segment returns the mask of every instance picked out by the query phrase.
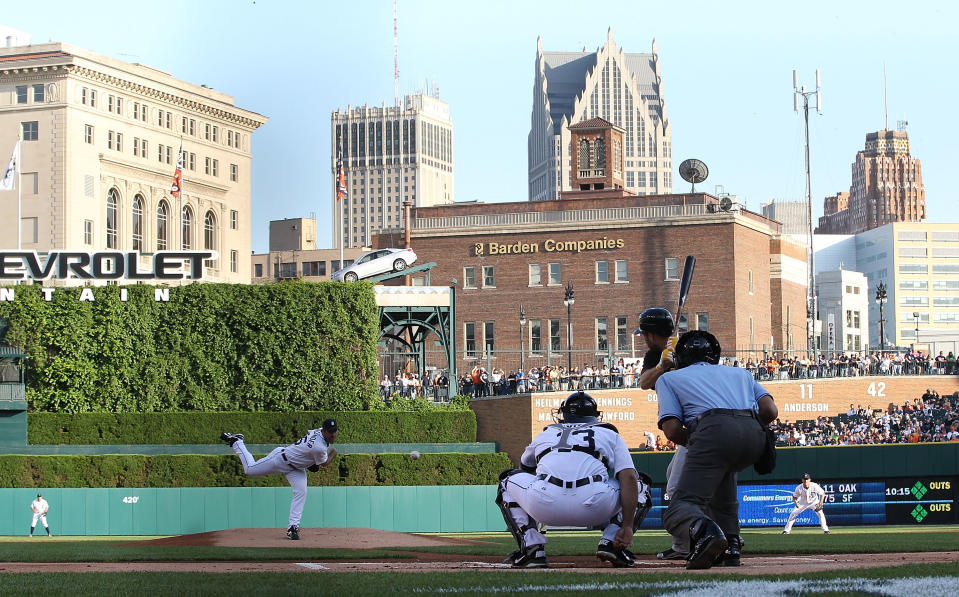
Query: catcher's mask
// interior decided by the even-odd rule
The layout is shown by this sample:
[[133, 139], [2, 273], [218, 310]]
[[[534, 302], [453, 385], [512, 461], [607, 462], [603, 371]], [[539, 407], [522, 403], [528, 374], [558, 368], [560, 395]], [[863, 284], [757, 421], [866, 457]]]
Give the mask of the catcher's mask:
[[679, 338], [675, 349], [676, 353], [677, 368], [682, 368], [701, 361], [713, 364], [718, 364], [721, 351], [721, 347], [717, 339], [708, 332], [700, 330], [692, 330], [685, 333]]
[[554, 419], [562, 423], [595, 423], [602, 419], [596, 400], [586, 393], [581, 391], [577, 391], [567, 397], [559, 408], [553, 413]]

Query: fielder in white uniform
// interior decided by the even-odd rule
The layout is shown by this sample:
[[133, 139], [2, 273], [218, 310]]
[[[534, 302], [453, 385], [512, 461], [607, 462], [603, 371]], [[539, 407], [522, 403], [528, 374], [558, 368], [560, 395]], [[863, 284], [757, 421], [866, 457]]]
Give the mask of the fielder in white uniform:
[[825, 493], [821, 486], [811, 481], [809, 473], [804, 473], [802, 477], [802, 483], [797, 486], [792, 496], [795, 506], [788, 518], [783, 534], [789, 534], [797, 517], [803, 512], [813, 508], [818, 516], [820, 525], [825, 534], [829, 534], [829, 530], [826, 522], [826, 518], [823, 509]]
[[47, 522], [46, 515], [49, 510], [49, 504], [38, 492], [36, 499], [32, 501], [30, 506], [33, 513], [33, 516], [30, 529], [30, 537], [32, 537], [38, 520], [40, 521], [46, 530], [48, 536], [52, 536]]
[[519, 547], [505, 560], [517, 568], [547, 568], [545, 548], [546, 539], [538, 524], [603, 528], [603, 535], [596, 552], [597, 557], [618, 567], [633, 566], [635, 556], [627, 549], [651, 505], [648, 475], [637, 473], [624, 441], [612, 425], [601, 423], [596, 401], [585, 392], [576, 392], [567, 398], [557, 412], [560, 422], [549, 426], [527, 447], [521, 458], [521, 470], [508, 470], [501, 474], [496, 502]]
[[293, 490], [287, 535], [292, 540], [299, 540], [299, 526], [307, 495], [307, 477], [306, 470], [317, 471], [320, 466], [327, 466], [337, 455], [337, 451], [329, 446], [335, 442], [338, 431], [338, 425], [335, 419], [326, 419], [320, 429], [309, 430], [306, 435], [287, 447], [277, 447], [262, 459], [256, 460], [244, 446], [244, 435], [224, 432], [220, 438], [229, 444], [239, 457], [245, 473], [251, 476], [263, 476], [271, 474], [284, 474]]

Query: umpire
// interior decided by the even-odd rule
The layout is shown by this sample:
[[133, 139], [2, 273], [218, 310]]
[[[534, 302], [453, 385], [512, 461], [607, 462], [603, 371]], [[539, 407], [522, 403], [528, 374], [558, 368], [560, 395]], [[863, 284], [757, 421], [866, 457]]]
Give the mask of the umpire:
[[695, 330], [681, 335], [676, 348], [677, 370], [663, 374], [656, 383], [659, 407], [658, 424], [668, 439], [687, 448], [687, 455], [675, 492], [663, 517], [663, 525], [674, 536], [688, 530], [691, 550], [686, 562], [686, 569], [704, 569], [721, 562], [726, 565], [739, 566], [742, 546], [738, 518], [737, 473], [754, 464], [765, 449], [765, 433], [763, 427], [776, 418], [778, 410], [770, 394], [744, 369], [717, 365], [722, 348], [716, 338], [708, 332]]

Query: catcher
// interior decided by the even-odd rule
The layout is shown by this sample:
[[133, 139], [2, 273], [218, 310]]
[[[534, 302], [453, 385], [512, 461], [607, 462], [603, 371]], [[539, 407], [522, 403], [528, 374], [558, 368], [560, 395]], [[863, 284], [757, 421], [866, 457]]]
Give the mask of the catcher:
[[299, 526], [307, 495], [307, 470], [314, 472], [318, 471], [320, 466], [327, 466], [337, 456], [337, 451], [329, 446], [336, 441], [339, 426], [334, 418], [324, 420], [320, 429], [309, 430], [306, 435], [287, 447], [277, 447], [262, 459], [255, 460], [245, 446], [243, 434], [225, 432], [221, 433], [221, 439], [230, 445], [240, 459], [245, 473], [252, 476], [263, 476], [271, 474], [284, 474], [293, 490], [287, 533], [288, 539], [299, 540]]
[[782, 534], [790, 534], [792, 528], [795, 521], [800, 514], [806, 510], [813, 509], [819, 518], [819, 522], [824, 534], [829, 534], [829, 530], [826, 522], [826, 518], [823, 509], [825, 493], [821, 486], [811, 481], [811, 477], [807, 472], [802, 475], [802, 483], [798, 485], [793, 493], [792, 497], [795, 507], [790, 514]]
[[651, 506], [648, 476], [636, 471], [625, 443], [614, 426], [601, 422], [596, 400], [581, 390], [570, 395], [554, 414], [560, 422], [547, 426], [526, 449], [520, 459], [522, 470], [508, 470], [501, 473], [496, 502], [502, 512], [508, 528], [520, 547], [505, 559], [515, 568], [547, 568], [544, 533], [539, 530], [539, 525], [602, 527], [603, 533], [595, 555], [617, 567], [632, 567], [635, 559], [628, 547]]

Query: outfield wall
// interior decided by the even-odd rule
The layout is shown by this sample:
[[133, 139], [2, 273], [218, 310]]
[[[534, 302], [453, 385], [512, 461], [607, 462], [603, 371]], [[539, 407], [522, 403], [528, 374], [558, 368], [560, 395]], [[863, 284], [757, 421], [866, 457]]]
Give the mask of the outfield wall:
[[[246, 527], [287, 528], [292, 491], [289, 487], [252, 488], [142, 488], [0, 489], [0, 535], [27, 535], [32, 517], [30, 505], [39, 490], [50, 505], [48, 522], [55, 535], [175, 535]], [[362, 527], [407, 532], [467, 532], [505, 529], [502, 515], [494, 503], [495, 486], [362, 487], [310, 487], [301, 527]]]

